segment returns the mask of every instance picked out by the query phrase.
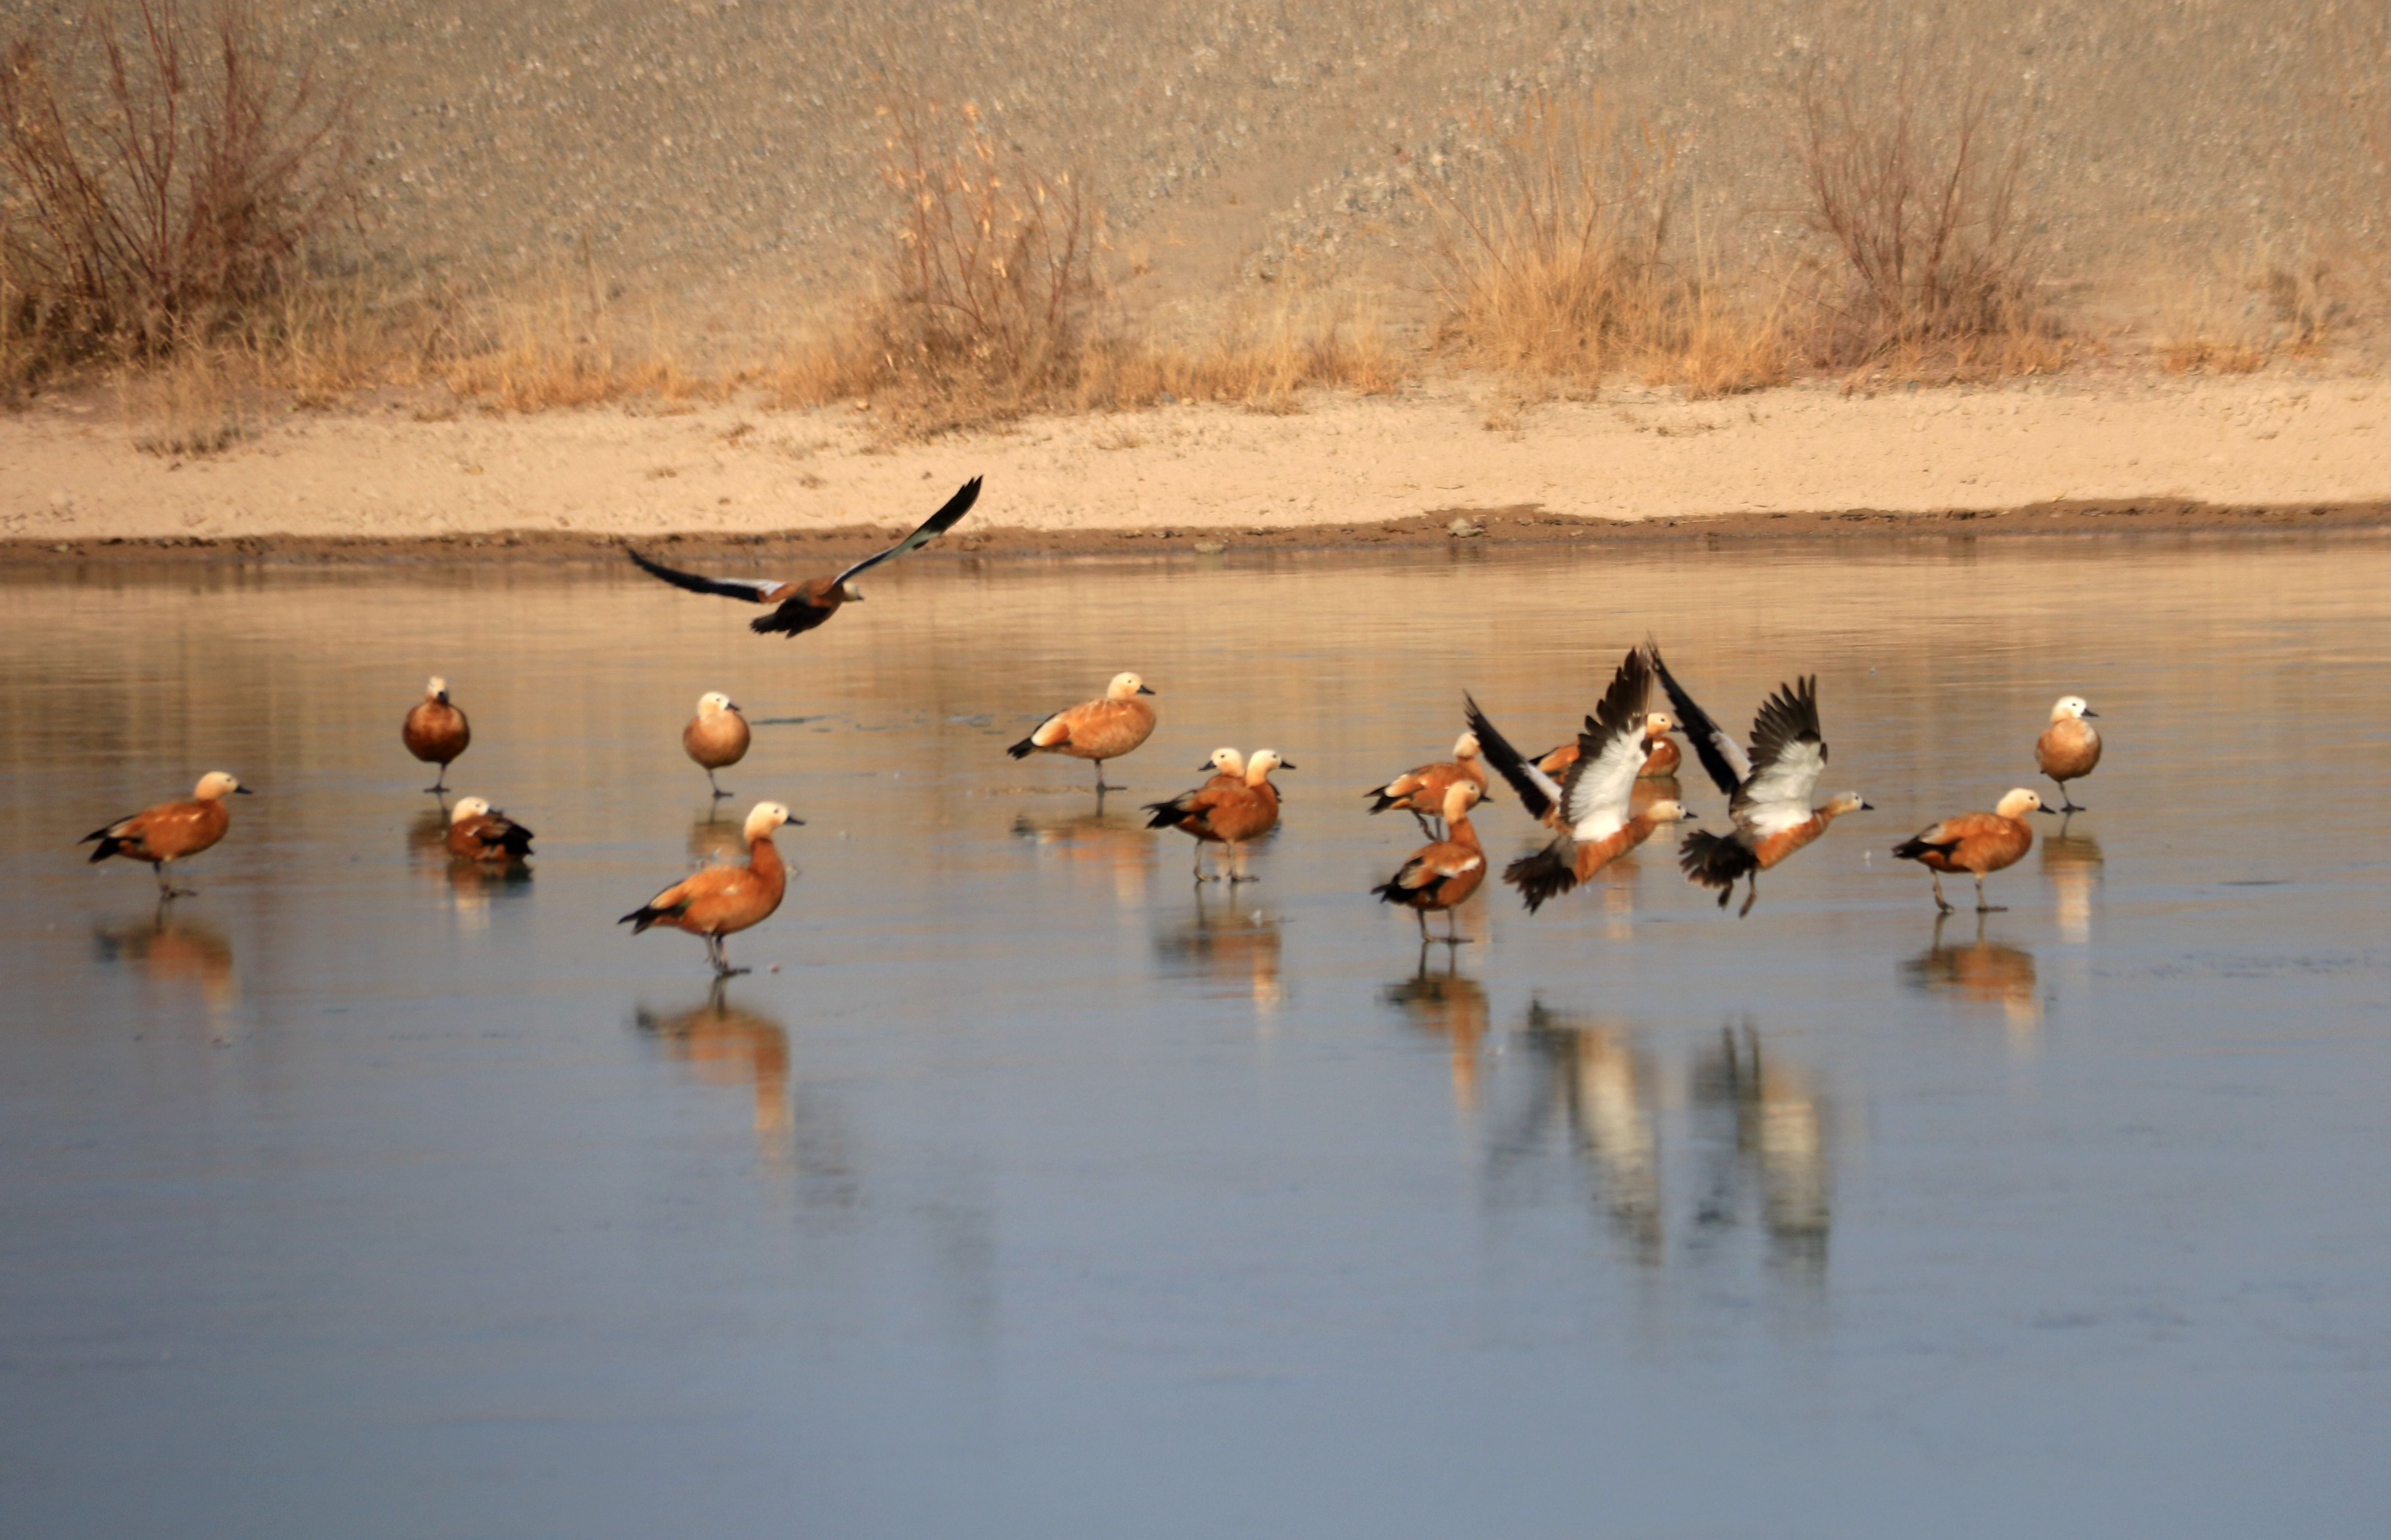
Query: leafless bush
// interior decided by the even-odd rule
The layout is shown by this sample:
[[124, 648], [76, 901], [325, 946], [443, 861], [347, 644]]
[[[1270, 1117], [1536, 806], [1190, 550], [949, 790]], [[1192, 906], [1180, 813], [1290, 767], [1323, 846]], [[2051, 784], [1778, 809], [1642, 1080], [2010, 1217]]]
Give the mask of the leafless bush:
[[1811, 346], [1816, 362], [1831, 367], [1899, 365], [1907, 369], [1945, 367], [1958, 373], [2016, 373], [2056, 362], [2056, 331], [2037, 297], [2045, 264], [2019, 202], [2025, 139], [2023, 122], [2003, 120], [1983, 86], [1963, 83], [1948, 101], [1932, 99], [1920, 71], [1905, 67], [1882, 92], [1863, 92], [1850, 75], [1814, 71], [1802, 87], [1794, 149], [1813, 226], [1830, 243], [1836, 258], [1813, 297], [1818, 313]]
[[97, 0], [78, 27], [37, 19], [0, 41], [0, 346], [12, 346], [22, 368], [105, 345], [131, 357], [154, 357], [214, 332], [282, 288], [294, 275], [308, 245], [332, 220], [352, 186], [353, 86], [319, 72], [312, 54], [291, 43], [254, 0]]
[[1445, 303], [1443, 334], [1477, 361], [1535, 383], [1555, 381], [1593, 389], [1609, 371], [1639, 364], [1652, 382], [1681, 383], [1695, 395], [1721, 394], [1781, 381], [1788, 359], [1775, 311], [1749, 304], [1714, 272], [1676, 264], [1672, 248], [1674, 146], [1647, 124], [1623, 134], [1616, 115], [1598, 98], [1564, 98], [1546, 94], [1531, 98], [1516, 125], [1427, 194], [1440, 215], [1439, 278]]

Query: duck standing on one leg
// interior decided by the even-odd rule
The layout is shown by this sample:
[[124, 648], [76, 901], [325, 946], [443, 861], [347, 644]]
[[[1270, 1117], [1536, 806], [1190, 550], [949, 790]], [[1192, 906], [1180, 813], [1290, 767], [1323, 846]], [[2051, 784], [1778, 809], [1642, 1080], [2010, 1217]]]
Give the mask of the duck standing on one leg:
[[[1467, 814], [1480, 797], [1475, 783], [1463, 779], [1448, 786], [1440, 809], [1446, 835], [1416, 850], [1389, 881], [1371, 890], [1386, 903], [1407, 906], [1415, 911], [1424, 948], [1433, 938], [1456, 946], [1467, 939], [1458, 936], [1455, 910], [1482, 885], [1487, 864], [1481, 845]], [[1431, 938], [1425, 916], [1431, 912], [1444, 912], [1448, 917], [1447, 937]]]
[[749, 748], [752, 733], [739, 707], [722, 692], [710, 692], [700, 697], [694, 717], [685, 725], [682, 741], [686, 755], [707, 773], [714, 799], [730, 797], [735, 794], [720, 788], [714, 775], [717, 770], [738, 764]]
[[173, 887], [165, 873], [167, 863], [203, 852], [220, 841], [230, 826], [229, 811], [222, 800], [226, 796], [251, 792], [227, 771], [211, 771], [198, 781], [192, 800], [156, 804], [85, 835], [78, 844], [98, 842], [89, 860], [94, 864], [115, 856], [150, 862], [157, 878], [162, 900], [180, 896], [194, 896], [196, 890]]
[[786, 890], [787, 872], [771, 837], [774, 831], [785, 824], [803, 824], [778, 803], [763, 802], [752, 809], [743, 828], [750, 857], [744, 865], [709, 866], [672, 885], [616, 923], [632, 925], [636, 935], [656, 925], [667, 925], [702, 938], [717, 976], [728, 977], [750, 971], [730, 965], [722, 945], [724, 938], [759, 924], [778, 910]]
[[434, 763], [440, 768], [434, 785], [424, 790], [445, 796], [445, 770], [468, 748], [471, 739], [470, 726], [463, 712], [450, 701], [446, 679], [434, 676], [428, 680], [424, 699], [409, 709], [402, 724], [402, 741], [407, 749], [419, 761]]
[[2049, 725], [2036, 740], [2036, 753], [2038, 768], [2060, 786], [2063, 800], [2057, 812], [2069, 813], [2087, 809], [2074, 803], [2067, 790], [2067, 782], [2088, 776], [2100, 762], [2103, 746], [2099, 733], [2086, 720], [2098, 716], [2082, 697], [2071, 695], [2059, 699], [2052, 707]]
[[1123, 672], [1113, 679], [1105, 696], [1053, 714], [1027, 736], [1008, 747], [1007, 752], [1014, 759], [1024, 759], [1033, 753], [1056, 753], [1094, 761], [1096, 793], [1123, 789], [1104, 783], [1103, 762], [1124, 756], [1143, 744], [1155, 729], [1157, 718], [1154, 708], [1140, 697], [1155, 694], [1135, 672]]

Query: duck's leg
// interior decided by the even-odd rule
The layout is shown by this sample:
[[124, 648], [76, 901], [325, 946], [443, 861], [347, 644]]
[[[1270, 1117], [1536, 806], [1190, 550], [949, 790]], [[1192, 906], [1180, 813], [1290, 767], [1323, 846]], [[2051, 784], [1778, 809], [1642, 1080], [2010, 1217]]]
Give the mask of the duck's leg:
[[1127, 788], [1105, 783], [1103, 772], [1103, 759], [1093, 761], [1095, 771], [1095, 781], [1094, 789], [1100, 799], [1107, 790], [1122, 790]]
[[706, 771], [714, 798], [720, 799], [734, 796], [734, 793], [719, 787], [714, 769], [709, 767]]
[[1433, 839], [1438, 837], [1435, 834], [1431, 822], [1428, 814], [1416, 808], [1409, 809], [1424, 838]]
[[448, 763], [441, 762], [434, 784], [423, 789], [428, 793], [440, 796], [446, 796], [445, 777]]
[[1984, 877], [1982, 874], [1976, 874], [1975, 878], [1978, 900], [1977, 912], [1980, 915], [1991, 912], [2006, 912], [2006, 906], [1990, 906], [1985, 900], [1983, 886]]
[[2058, 809], [2062, 815], [2087, 809], [2073, 802], [2065, 782], [2053, 776], [2054, 783], [2060, 789], [2061, 796], [2061, 807]]
[[181, 896], [196, 896], [197, 890], [178, 887], [172, 885], [165, 873], [165, 864], [162, 861], [151, 862], [159, 886], [161, 902]]
[[1233, 885], [1260, 881], [1258, 877], [1251, 875], [1246, 871], [1246, 849], [1243, 842], [1234, 842], [1230, 845], [1233, 855], [1233, 867], [1229, 881]]
[[752, 970], [742, 967], [734, 967], [729, 964], [726, 950], [721, 936], [716, 935], [709, 938], [717, 975], [719, 979], [746, 974]]
[[1425, 949], [1432, 938], [1426, 922], [1426, 911], [1415, 907], [1415, 913], [1418, 927], [1423, 949], [1423, 961], [1425, 958]]
[[1446, 912], [1448, 917], [1448, 934], [1445, 939], [1449, 947], [1461, 944], [1467, 944], [1469, 938], [1459, 937], [1457, 930], [1457, 913], [1449, 908]]
[[1934, 899], [1940, 913], [1947, 914], [1953, 912], [1954, 907], [1949, 904], [1945, 898], [1940, 887], [1939, 873], [1932, 873]]
[[1738, 912], [1738, 918], [1747, 917], [1756, 899], [1756, 870], [1751, 875], [1749, 882], [1747, 897]]

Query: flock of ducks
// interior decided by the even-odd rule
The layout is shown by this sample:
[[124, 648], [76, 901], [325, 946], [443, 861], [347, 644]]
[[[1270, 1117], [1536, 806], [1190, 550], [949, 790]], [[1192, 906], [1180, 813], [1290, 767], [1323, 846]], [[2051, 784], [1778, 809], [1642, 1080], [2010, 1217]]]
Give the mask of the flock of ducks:
[[[1428, 837], [1373, 895], [1415, 912], [1422, 941], [1462, 942], [1453, 912], [1482, 886], [1489, 862], [1469, 814], [1489, 797], [1492, 767], [1549, 838], [1504, 870], [1531, 912], [1580, 886], [1664, 828], [1697, 820], [1675, 794], [1683, 755], [1670, 734], [1682, 729], [1702, 768], [1727, 800], [1727, 828], [1687, 832], [1677, 848], [1680, 870], [1727, 905], [1741, 883], [1745, 916], [1757, 899], [1757, 877], [1821, 837], [1838, 818], [1872, 808], [1855, 790], [1815, 801], [1829, 758], [1814, 676], [1781, 685], [1760, 705], [1746, 748], [1704, 712], [1649, 641], [1628, 652], [1576, 738], [1532, 759], [1520, 754], [1470, 697], [1451, 759], [1416, 767], [1367, 792], [1371, 812], [1409, 811]], [[1929, 870], [1939, 912], [1952, 912], [1939, 881], [1945, 874], [1973, 876], [1980, 912], [1991, 912], [1983, 880], [2024, 857], [2034, 842], [2027, 814], [2080, 811], [2066, 788], [2099, 766], [2102, 745], [2084, 698], [2061, 697], [2035, 747], [2038, 768], [2061, 788], [2061, 807], [2049, 809], [2031, 788], [2011, 789], [1993, 809], [1943, 819], [1892, 849]], [[717, 977], [734, 976], [724, 939], [767, 920], [782, 904], [789, 876], [772, 835], [802, 821], [769, 800], [752, 808], [742, 829], [746, 861], [710, 865], [668, 886], [619, 921], [639, 933], [663, 925], [700, 937]], [[1277, 828], [1282, 805], [1272, 773], [1297, 768], [1275, 751], [1221, 748], [1208, 757], [1202, 784], [1145, 808], [1149, 827], [1192, 836], [1196, 881], [1248, 882], [1247, 848]], [[852, 579], [947, 531], [973, 507], [982, 485], [976, 477], [902, 541], [834, 576], [795, 583], [698, 577], [630, 552], [640, 568], [680, 588], [777, 606], [751, 626], [756, 632], [802, 635], [861, 596]], [[251, 790], [226, 771], [201, 777], [189, 801], [161, 802], [85, 835], [94, 863], [116, 857], [151, 864], [162, 902], [193, 890], [174, 886], [167, 869], [218, 844], [231, 825], [225, 797]], [[1101, 801], [1105, 764], [1139, 749], [1157, 727], [1152, 691], [1135, 672], [1121, 672], [1100, 696], [1054, 713], [1006, 751], [1015, 760], [1047, 753], [1092, 761]], [[446, 796], [446, 770], [472, 743], [470, 723], [437, 676], [402, 720], [401, 741], [417, 760], [439, 767], [430, 792]], [[455, 861], [478, 864], [523, 861], [535, 835], [479, 796], [466, 796], [451, 813], [444, 846]], [[706, 773], [713, 797], [728, 797], [715, 773], [741, 762], [752, 742], [748, 722], [726, 693], [706, 692], [681, 734], [684, 752]], [[1207, 847], [1224, 849], [1228, 872], [1205, 873]], [[1428, 917], [1446, 913], [1446, 935], [1432, 938]], [[1650, 709], [1656, 687], [1672, 709]]]

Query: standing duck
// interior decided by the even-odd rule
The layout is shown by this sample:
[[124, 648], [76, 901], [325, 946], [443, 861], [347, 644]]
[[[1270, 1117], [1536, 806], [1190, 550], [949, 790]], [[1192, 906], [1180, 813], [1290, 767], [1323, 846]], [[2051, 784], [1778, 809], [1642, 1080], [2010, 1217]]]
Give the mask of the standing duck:
[[1157, 719], [1154, 708], [1140, 697], [1154, 695], [1135, 672], [1124, 672], [1112, 679], [1105, 696], [1054, 713], [1025, 738], [1008, 747], [1007, 753], [1017, 761], [1034, 753], [1058, 753], [1094, 761], [1097, 794], [1123, 788], [1105, 785], [1101, 768], [1105, 760], [1120, 757], [1140, 746], [1153, 731]]
[[460, 799], [452, 816], [445, 838], [445, 847], [452, 858], [475, 861], [497, 862], [519, 860], [530, 855], [533, 832], [491, 808], [486, 800], [476, 796]]
[[424, 699], [409, 709], [402, 724], [402, 740], [408, 751], [420, 761], [438, 764], [440, 770], [433, 786], [424, 790], [435, 794], [445, 794], [445, 770], [468, 748], [471, 739], [470, 726], [463, 712], [450, 702], [445, 679], [434, 676], [428, 680]]
[[1247, 759], [1243, 782], [1223, 786], [1215, 781], [1165, 802], [1147, 805], [1150, 829], [1176, 828], [1196, 839], [1195, 871], [1196, 882], [1204, 882], [1203, 851], [1206, 843], [1226, 844], [1233, 857], [1232, 885], [1255, 880], [1244, 872], [1246, 844], [1269, 833], [1277, 823], [1281, 799], [1268, 778], [1274, 769], [1297, 769], [1272, 750], [1262, 748]]
[[2060, 699], [2053, 705], [2049, 725], [2036, 740], [2036, 754], [2039, 770], [2060, 785], [2062, 796], [2061, 814], [2087, 809], [2072, 802], [2065, 783], [2089, 775], [2100, 762], [2103, 746], [2098, 731], [2086, 721], [2098, 716], [2082, 697], [2071, 695]]
[[113, 857], [148, 861], [154, 867], [162, 899], [194, 895], [196, 890], [172, 886], [164, 872], [167, 863], [200, 853], [219, 842], [229, 828], [229, 811], [222, 800], [226, 795], [250, 793], [230, 772], [211, 771], [197, 782], [192, 800], [159, 803], [85, 835], [77, 844], [98, 842], [89, 860], [93, 864]]
[[1519, 890], [1532, 912], [1551, 898], [1567, 892], [1646, 840], [1659, 827], [1688, 816], [1675, 800], [1662, 797], [1630, 814], [1638, 773], [1648, 756], [1647, 703], [1653, 679], [1651, 665], [1641, 649], [1629, 651], [1581, 736], [1559, 782], [1523, 758], [1471, 700], [1467, 715], [1492, 762], [1520, 795], [1524, 808], [1557, 833], [1544, 849], [1510, 864], [1505, 879]]
[[872, 567], [926, 544], [960, 521], [975, 503], [982, 483], [976, 476], [962, 487], [937, 512], [896, 544], [832, 576], [793, 582], [766, 579], [715, 578], [684, 572], [653, 561], [633, 549], [626, 548], [634, 563], [653, 577], [688, 590], [777, 606], [772, 613], [749, 622], [751, 629], [761, 634], [800, 635], [825, 623], [847, 602], [861, 602], [864, 596], [852, 581]]
[[1415, 852], [1389, 880], [1371, 891], [1383, 901], [1414, 909], [1423, 946], [1431, 939], [1426, 921], [1428, 912], [1444, 912], [1448, 916], [1447, 945], [1461, 944], [1454, 910], [1475, 893], [1483, 881], [1487, 865], [1481, 845], [1467, 815], [1480, 795], [1475, 783], [1464, 779], [1448, 786], [1440, 809], [1446, 835]]
[[1975, 877], [1978, 913], [2000, 912], [2002, 906], [1988, 906], [1982, 886], [1985, 874], [2013, 865], [2026, 854], [2034, 843], [2034, 833], [2024, 820], [2027, 812], [2051, 812], [2034, 791], [2018, 787], [2004, 796], [1992, 812], [1971, 812], [1939, 822], [1892, 849], [1896, 858], [1919, 861], [1933, 874], [1933, 895], [1941, 913], [1953, 912], [1940, 887], [1940, 874], [1968, 872]]
[[719, 799], [735, 795], [719, 787], [714, 776], [717, 770], [737, 764], [748, 750], [752, 734], [740, 708], [722, 692], [709, 692], [699, 698], [695, 715], [685, 726], [682, 738], [684, 749], [689, 757], [707, 772], [713, 797]]
[[1463, 782], [1474, 785], [1483, 800], [1488, 788], [1488, 777], [1480, 742], [1474, 731], [1464, 731], [1455, 741], [1451, 760], [1419, 766], [1363, 795], [1377, 799], [1368, 812], [1374, 815], [1393, 809], [1411, 812], [1425, 834], [1437, 838], [1439, 831], [1431, 825], [1443, 805], [1448, 789]]
[[1647, 644], [1651, 662], [1708, 774], [1729, 797], [1733, 832], [1723, 836], [1698, 830], [1680, 844], [1680, 867], [1697, 885], [1720, 889], [1719, 907], [1725, 908], [1738, 878], [1750, 878], [1750, 887], [1738, 917], [1747, 915], [1756, 899], [1756, 876], [1820, 836], [1836, 817], [1872, 808], [1855, 792], [1846, 792], [1814, 809], [1810, 802], [1829, 756], [1817, 719], [1815, 675], [1781, 687], [1764, 701], [1753, 722], [1749, 757], [1692, 699], [1668, 671], [1656, 648]]
[[670, 886], [617, 924], [632, 924], [635, 936], [655, 925], [667, 925], [703, 938], [717, 976], [728, 977], [750, 971], [729, 965], [722, 938], [761, 923], [777, 910], [785, 893], [787, 871], [770, 836], [783, 824], [803, 824], [780, 804], [761, 802], [749, 811], [743, 829], [750, 855], [746, 864], [709, 866]]

